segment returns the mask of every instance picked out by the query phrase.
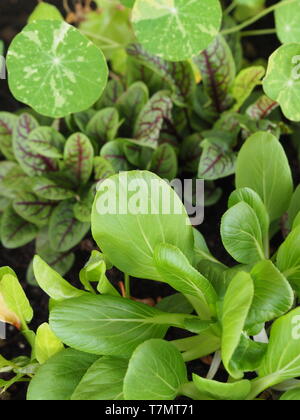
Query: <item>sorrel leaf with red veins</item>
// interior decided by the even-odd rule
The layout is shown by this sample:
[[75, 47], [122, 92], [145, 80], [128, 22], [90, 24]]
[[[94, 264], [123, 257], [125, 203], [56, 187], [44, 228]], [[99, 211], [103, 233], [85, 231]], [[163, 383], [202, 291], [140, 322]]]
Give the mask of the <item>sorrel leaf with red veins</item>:
[[64, 186], [57, 183], [47, 178], [43, 177], [37, 177], [31, 179], [31, 183], [33, 192], [39, 197], [50, 200], [58, 201], [68, 199], [74, 197], [75, 193]]
[[52, 249], [58, 252], [66, 252], [78, 244], [83, 238], [86, 234], [90, 228], [90, 223], [81, 223], [75, 218], [73, 209], [75, 202], [74, 200], [67, 200], [62, 202], [56, 207], [51, 216], [49, 227], [49, 238]]
[[35, 237], [38, 231], [38, 227], [26, 221], [22, 218], [14, 211], [13, 207], [9, 206], [4, 212], [1, 221], [1, 242], [6, 248], [13, 249], [23, 246], [32, 241]]
[[229, 109], [233, 102], [233, 98], [230, 91], [236, 75], [236, 69], [234, 59], [230, 49], [224, 38], [220, 35], [209, 45], [210, 46], [197, 57], [194, 60], [200, 71], [203, 79], [205, 90], [211, 100], [211, 104], [214, 111], [219, 114], [228, 109]]
[[279, 107], [279, 104], [265, 95], [261, 95], [253, 104], [249, 106], [246, 112], [248, 116], [249, 116], [254, 120], [258, 120], [263, 119], [269, 116], [275, 109]]
[[158, 145], [159, 136], [163, 126], [164, 120], [172, 121], [172, 111], [173, 105], [171, 100], [166, 91], [162, 91], [155, 94], [149, 101], [145, 106], [138, 117], [134, 131], [134, 138], [142, 145], [150, 147], [156, 149]]
[[95, 109], [100, 110], [104, 108], [110, 107], [114, 107], [118, 100], [125, 91], [125, 90], [124, 86], [122, 82], [118, 80], [113, 79], [108, 82], [108, 83], [104, 91], [104, 92], [99, 100], [95, 105]]
[[96, 182], [99, 182], [115, 174], [115, 171], [113, 167], [108, 160], [101, 156], [94, 158], [94, 170]]
[[126, 171], [130, 169], [131, 169], [131, 167], [127, 160], [126, 156], [124, 152], [124, 147], [125, 141], [124, 141], [120, 139], [118, 140], [112, 141], [105, 144], [101, 150], [101, 157], [105, 158], [110, 164], [115, 172], [116, 173], [120, 171]]
[[237, 76], [234, 82], [232, 89], [232, 93], [234, 98], [236, 102], [233, 108], [234, 111], [239, 111], [244, 103], [249, 97], [253, 91], [255, 87], [261, 83], [261, 80], [265, 74], [265, 68], [261, 66], [252, 66], [242, 70]]
[[190, 173], [196, 173], [198, 169], [201, 155], [202, 154], [201, 143], [203, 139], [202, 135], [197, 133], [185, 138], [181, 146], [180, 155], [180, 159], [184, 166], [184, 170]]
[[187, 61], [183, 62], [171, 62], [163, 60], [163, 59], [153, 55], [148, 52], [139, 44], [132, 44], [127, 49], [127, 53], [146, 67], [150, 69], [168, 84], [172, 90], [175, 103], [180, 106], [184, 106], [189, 100], [195, 87], [195, 79], [191, 64]]
[[3, 155], [9, 160], [15, 160], [15, 157], [13, 151], [12, 140], [12, 136], [13, 130], [16, 124], [18, 117], [10, 113], [6, 112], [0, 112], [0, 150]]
[[63, 150], [65, 142], [64, 136], [52, 127], [38, 127], [29, 133], [28, 140], [28, 145], [30, 149], [34, 152], [46, 157], [51, 158], [58, 158], [62, 157]]
[[25, 113], [20, 116], [14, 129], [13, 134], [13, 142], [14, 152], [17, 159], [21, 167], [27, 175], [32, 176], [42, 175], [48, 172], [53, 172], [58, 170], [57, 160], [49, 158], [33, 151], [30, 145], [29, 141], [29, 137], [31, 132], [38, 127], [38, 123], [35, 118], [30, 115]]
[[14, 209], [18, 215], [27, 221], [40, 226], [46, 225], [49, 221], [50, 216], [56, 204], [50, 201], [41, 199], [34, 194], [27, 192], [23, 193], [19, 193], [13, 204]]
[[167, 144], [163, 144], [156, 150], [152, 159], [151, 166], [150, 170], [155, 173], [159, 176], [164, 179], [172, 180], [176, 177], [178, 169], [177, 155], [173, 147]]
[[89, 179], [91, 175], [93, 168], [94, 150], [92, 145], [88, 137], [83, 134], [79, 133], [75, 133], [68, 139], [65, 146], [64, 155], [64, 159], [67, 169], [70, 173], [75, 182], [79, 185], [84, 185]]
[[100, 146], [106, 143], [106, 142], [114, 140], [116, 138], [118, 130], [120, 126], [119, 116], [118, 111], [114, 108], [105, 108], [100, 111], [94, 115], [94, 116], [90, 121], [87, 126], [87, 135], [96, 142], [96, 144]]
[[234, 174], [235, 170], [236, 154], [223, 142], [216, 139], [206, 139], [200, 144], [203, 150], [202, 155], [200, 161], [198, 173], [198, 177], [207, 180], [215, 180]]

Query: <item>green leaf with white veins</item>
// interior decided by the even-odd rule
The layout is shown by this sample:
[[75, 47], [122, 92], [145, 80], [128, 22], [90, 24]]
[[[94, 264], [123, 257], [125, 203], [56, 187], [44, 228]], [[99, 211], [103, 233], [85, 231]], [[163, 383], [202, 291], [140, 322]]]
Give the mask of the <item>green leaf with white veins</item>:
[[0, 112], [0, 150], [3, 155], [9, 160], [15, 160], [12, 144], [12, 135], [14, 127], [16, 124], [18, 117], [13, 114], [12, 114], [5, 112]]
[[270, 133], [262, 132], [258, 132], [247, 139], [240, 151], [238, 156], [236, 172], [236, 184], [237, 188], [242, 188], [246, 187], [250, 188], [258, 193], [263, 201], [269, 214], [271, 222], [281, 217], [288, 208], [293, 192], [293, 182], [290, 167], [284, 150], [277, 138]]
[[255, 263], [266, 258], [264, 251], [262, 232], [258, 217], [252, 208], [245, 202], [240, 202], [227, 211], [222, 218], [221, 229], [221, 233], [223, 244], [229, 254], [239, 262], [243, 264], [250, 264]]
[[64, 159], [66, 166], [66, 168], [70, 173], [72, 177], [78, 185], [82, 185], [86, 184], [92, 174], [93, 168], [94, 150], [92, 145], [88, 137], [81, 133], [75, 133], [68, 139], [65, 145], [64, 155]]
[[129, 363], [128, 369], [124, 381], [124, 395], [126, 400], [174, 400], [180, 393], [180, 389], [182, 385], [188, 382], [187, 375], [187, 370], [181, 354], [172, 344], [166, 341], [156, 339], [152, 339], [142, 344], [135, 350]]
[[298, 0], [292, 3], [282, 6], [275, 11], [276, 32], [280, 40], [283, 44], [297, 42], [299, 42], [300, 38], [300, 28], [299, 24], [300, 14], [300, 1]]
[[132, 14], [132, 20], [136, 36], [139, 40], [149, 52], [170, 61], [182, 61], [196, 55], [210, 44], [218, 33], [221, 25], [222, 12], [219, 0], [136, 0]]
[[300, 107], [298, 98], [300, 94], [300, 43], [290, 43], [282, 46], [275, 51], [270, 57], [266, 76], [263, 82], [263, 87], [265, 92], [270, 98], [279, 103], [285, 116], [292, 121], [300, 121]]
[[41, 20], [33, 22], [25, 27], [22, 32], [15, 37], [8, 51], [7, 62], [10, 90], [18, 100], [29, 105], [40, 114], [56, 118], [63, 117], [69, 114], [82, 111], [93, 105], [99, 98], [107, 83], [108, 71], [106, 62], [102, 51], [80, 33], [76, 28], [64, 22], [52, 20], [45, 21]]
[[50, 314], [50, 325], [54, 332], [64, 343], [73, 348], [94, 354], [103, 355], [110, 355], [124, 357], [129, 357], [138, 345], [150, 338], [163, 338], [174, 320], [182, 320], [188, 316], [184, 314], [174, 315], [164, 313], [147, 305], [119, 297], [105, 295], [99, 296], [89, 294], [80, 298], [70, 299], [56, 304]]
[[38, 328], [36, 336], [35, 347], [35, 354], [37, 359], [40, 364], [44, 364], [47, 360], [64, 349], [64, 347], [60, 340], [56, 337], [47, 323], [44, 323]]

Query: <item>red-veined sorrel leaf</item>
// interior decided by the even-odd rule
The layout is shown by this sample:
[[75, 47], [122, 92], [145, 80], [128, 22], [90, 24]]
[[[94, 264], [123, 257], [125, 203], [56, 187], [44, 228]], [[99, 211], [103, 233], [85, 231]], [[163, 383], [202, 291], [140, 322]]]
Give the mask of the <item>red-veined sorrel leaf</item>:
[[186, 61], [182, 62], [170, 62], [156, 56], [152, 55], [148, 52], [139, 44], [132, 44], [127, 49], [128, 54], [133, 57], [146, 67], [147, 67], [157, 74], [162, 79], [168, 83], [173, 92], [174, 96], [173, 98], [177, 105], [181, 106], [186, 104], [190, 98], [195, 87], [195, 79], [193, 70], [189, 62]]
[[13, 207], [17, 214], [27, 221], [35, 224], [39, 226], [42, 226], [48, 223], [51, 213], [55, 205], [53, 202], [46, 200], [41, 199], [34, 194], [27, 192], [23, 193], [19, 193], [17, 197], [13, 203]]
[[30, 132], [28, 139], [28, 145], [30, 149], [34, 152], [46, 157], [51, 158], [58, 158], [62, 157], [63, 150], [65, 142], [65, 137], [52, 127], [39, 127]]
[[142, 145], [150, 147], [155, 149], [158, 145], [158, 142], [161, 130], [163, 126], [164, 120], [172, 121], [172, 111], [173, 105], [171, 100], [167, 92], [162, 91], [155, 94], [149, 101], [145, 106], [141, 112], [137, 120], [134, 132], [134, 138]]
[[202, 76], [205, 89], [212, 102], [212, 106], [214, 111], [219, 114], [228, 109], [233, 104], [233, 99], [230, 93], [230, 89], [234, 81], [236, 70], [235, 63], [231, 51], [224, 38], [220, 34], [209, 46], [206, 50], [205, 50], [196, 58], [194, 60], [200, 70]]
[[236, 158], [236, 154], [226, 147], [224, 143], [214, 139], [206, 140], [201, 143], [203, 150], [199, 166], [198, 177], [207, 180], [214, 180], [228, 176], [234, 174]]
[[121, 96], [124, 93], [125, 89], [122, 83], [118, 80], [111, 79], [108, 83], [105, 89], [103, 94], [98, 102], [96, 103], [95, 108], [98, 110], [105, 108], [113, 107]]
[[14, 211], [13, 207], [9, 206], [3, 214], [1, 221], [1, 240], [3, 245], [7, 248], [14, 249], [25, 245], [33, 240], [38, 232], [38, 227], [26, 221], [22, 218]]
[[102, 145], [107, 142], [115, 139], [117, 135], [118, 130], [120, 126], [119, 116], [118, 111], [114, 108], [105, 108], [100, 111], [96, 114], [94, 116], [90, 121], [87, 126], [87, 135], [94, 140], [97, 144]]
[[202, 154], [201, 143], [203, 139], [202, 135], [197, 133], [191, 136], [186, 137], [181, 146], [180, 155], [180, 159], [184, 165], [184, 170], [188, 172], [195, 173], [197, 172], [201, 155]]
[[177, 176], [178, 166], [177, 156], [175, 151], [173, 147], [165, 143], [156, 150], [152, 160], [150, 170], [155, 173], [163, 179], [173, 180]]
[[58, 201], [74, 197], [75, 193], [61, 185], [47, 178], [43, 177], [37, 177], [31, 179], [32, 183], [32, 189], [35, 194], [39, 197], [44, 199]]
[[122, 140], [114, 140], [116, 141], [107, 142], [109, 143], [105, 144], [101, 150], [101, 157], [105, 158], [111, 165], [116, 174], [118, 171], [126, 171], [130, 169], [130, 166], [127, 160], [126, 156], [124, 152], [124, 146], [125, 142]]
[[81, 241], [86, 234], [90, 228], [90, 223], [82, 223], [77, 220], [74, 215], [73, 207], [76, 202], [73, 200], [67, 200], [62, 202], [56, 207], [51, 216], [49, 227], [49, 236], [50, 244], [52, 249], [58, 252], [67, 252]]
[[265, 69], [261, 66], [251, 66], [241, 71], [238, 75], [235, 80], [232, 88], [232, 92], [233, 96], [236, 101], [236, 103], [233, 108], [234, 111], [239, 111], [242, 106], [249, 97], [256, 86], [258, 85], [265, 74]]
[[83, 134], [79, 133], [75, 133], [68, 139], [65, 146], [64, 157], [65, 162], [67, 167], [75, 181], [79, 185], [85, 184], [89, 179], [91, 175], [93, 168], [94, 149], [88, 137]]
[[269, 116], [279, 105], [276, 101], [274, 101], [265, 95], [263, 95], [258, 98], [256, 102], [250, 106], [249, 107], [246, 112], [253, 120], [258, 120], [263, 119]]
[[15, 155], [20, 165], [26, 174], [30, 176], [42, 175], [48, 172], [52, 172], [57, 170], [58, 168], [57, 162], [53, 159], [49, 158], [38, 153], [34, 152], [30, 146], [28, 139], [31, 132], [38, 127], [37, 121], [30, 115], [25, 113], [20, 116], [14, 129], [13, 134], [13, 144]]
[[6, 112], [0, 112], [0, 150], [3, 155], [9, 160], [15, 160], [15, 157], [13, 151], [12, 142], [12, 138], [13, 130], [16, 124], [18, 117], [13, 114]]
[[107, 161], [104, 157], [100, 156], [101, 157], [95, 157], [94, 162], [94, 169], [96, 182], [100, 182], [106, 179], [115, 174], [115, 171], [113, 167], [108, 160]]

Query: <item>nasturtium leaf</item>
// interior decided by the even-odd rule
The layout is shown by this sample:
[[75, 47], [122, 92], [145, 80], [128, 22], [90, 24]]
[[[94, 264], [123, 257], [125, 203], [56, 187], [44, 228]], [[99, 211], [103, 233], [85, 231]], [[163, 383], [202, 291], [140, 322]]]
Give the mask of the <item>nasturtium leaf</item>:
[[151, 164], [150, 170], [156, 174], [163, 179], [167, 179], [171, 181], [176, 177], [178, 170], [178, 165], [177, 156], [175, 151], [173, 147], [166, 143], [158, 147], [155, 152], [152, 159]]
[[58, 252], [64, 252], [68, 251], [80, 242], [89, 230], [90, 228], [90, 223], [83, 223], [78, 221], [75, 217], [73, 208], [75, 203], [71, 200], [65, 200], [60, 203], [54, 210], [52, 213], [49, 224], [49, 238], [52, 249]]
[[173, 104], [170, 97], [168, 92], [162, 91], [155, 94], [148, 102], [144, 107], [140, 113], [136, 122], [134, 130], [134, 138], [142, 145], [153, 148], [157, 148], [161, 130], [162, 130], [164, 121], [172, 121], [172, 114]]
[[265, 206], [260, 196], [253, 190], [249, 188], [245, 187], [234, 191], [229, 198], [228, 207], [230, 208], [241, 202], [247, 203], [254, 211], [259, 221], [262, 233], [262, 236], [265, 243], [269, 242], [269, 227], [270, 223], [268, 214]]
[[220, 4], [218, 0], [195, 0], [187, 2], [186, 0], [136, 0], [133, 10], [132, 19], [135, 32], [138, 39], [149, 52], [170, 61], [182, 61], [196, 55], [210, 44], [218, 33], [221, 25], [222, 12]]
[[6, 274], [1, 278], [0, 285], [0, 295], [8, 309], [17, 316], [21, 323], [21, 327], [26, 328], [26, 323], [31, 321], [33, 317], [33, 311], [31, 306], [29, 302], [21, 285], [15, 275], [10, 274]]
[[18, 248], [27, 244], [33, 240], [36, 236], [38, 229], [35, 225], [28, 222], [19, 216], [14, 210], [12, 206], [9, 206], [4, 212], [1, 221], [1, 236], [0, 234], [2, 244], [7, 248], [12, 249]]
[[236, 68], [232, 53], [226, 41], [220, 34], [199, 56], [194, 59], [195, 62], [200, 71], [202, 77], [205, 90], [211, 101], [211, 105], [214, 111], [218, 114], [220, 114], [231, 106], [233, 102], [233, 98], [230, 92], [233, 83], [236, 75]]
[[299, 25], [300, 13], [300, 0], [296, 0], [291, 3], [280, 7], [275, 11], [275, 15], [276, 31], [280, 41], [284, 44], [288, 43], [299, 42], [300, 38], [300, 29]]
[[297, 308], [286, 315], [280, 318], [273, 324], [268, 349], [262, 364], [259, 370], [259, 377], [266, 377], [267, 386], [266, 387], [275, 385], [289, 379], [292, 379], [300, 376], [300, 360], [299, 353], [300, 331], [300, 308]]
[[250, 137], [241, 148], [238, 156], [236, 174], [236, 184], [237, 188], [242, 188], [247, 187], [257, 192], [263, 200], [269, 214], [271, 222], [281, 217], [288, 208], [293, 192], [293, 182], [290, 167], [284, 150], [277, 138], [270, 133], [258, 132]]
[[70, 173], [75, 182], [79, 185], [83, 185], [86, 184], [90, 177], [93, 170], [93, 166], [94, 152], [93, 147], [88, 137], [81, 133], [75, 133], [68, 139], [65, 145], [64, 155], [64, 159], [66, 166], [66, 168]]
[[286, 392], [281, 396], [280, 400], [283, 401], [287, 401], [296, 400], [300, 401], [300, 388], [297, 388], [290, 390]]
[[139, 44], [132, 44], [127, 49], [128, 54], [133, 57], [147, 68], [148, 68], [164, 80], [171, 89], [173, 93], [173, 100], [177, 105], [182, 106], [189, 102], [193, 93], [195, 86], [195, 79], [193, 70], [191, 65], [188, 61], [174, 62], [166, 61], [156, 56], [152, 55]]
[[298, 99], [300, 92], [300, 39], [297, 43], [286, 44], [277, 49], [270, 57], [266, 76], [263, 82], [263, 87], [266, 94], [272, 99], [280, 104], [282, 111], [286, 118], [292, 121], [300, 121], [300, 108]]
[[62, 200], [69, 199], [75, 196], [75, 192], [72, 191], [64, 187], [64, 186], [44, 177], [36, 177], [31, 179], [32, 185], [32, 189], [35, 194], [43, 199], [58, 201]]
[[246, 380], [236, 382], [232, 383], [224, 383], [216, 381], [205, 379], [193, 373], [193, 381], [196, 387], [207, 400], [245, 400], [251, 390], [251, 385], [250, 381]]
[[124, 357], [129, 357], [138, 345], [150, 338], [163, 338], [172, 321], [170, 315], [143, 304], [119, 297], [105, 295], [99, 296], [91, 295], [87, 295], [79, 298], [71, 299], [57, 303], [52, 310], [50, 314], [50, 325], [54, 332], [64, 343], [73, 348], [87, 352], [100, 355], [110, 355]]
[[27, 395], [27, 400], [31, 401], [40, 400], [48, 401], [59, 400], [59, 401], [70, 400], [73, 393], [84, 375], [92, 364], [97, 360], [97, 356], [81, 352], [71, 349], [67, 349], [60, 352], [47, 361], [44, 365], [42, 365], [33, 379], [30, 384]]
[[63, 117], [69, 114], [82, 111], [93, 105], [100, 96], [107, 82], [108, 72], [107, 65], [103, 53], [74, 27], [62, 21], [40, 20], [29, 24], [14, 38], [7, 55], [7, 62], [10, 90], [17, 99], [29, 105], [40, 114], [56, 118]]
[[181, 354], [171, 343], [162, 340], [154, 339], [141, 344], [135, 351], [130, 359], [128, 369], [124, 381], [124, 396], [126, 400], [173, 400], [179, 395], [181, 386], [188, 382], [187, 377], [187, 370]]
[[102, 357], [98, 360], [89, 368], [72, 395], [71, 400], [79, 400], [83, 401], [92, 400], [96, 401], [103, 400], [124, 400], [123, 391], [123, 385], [124, 379], [128, 366], [128, 360], [115, 357], [105, 356], [107, 357]]
[[128, 171], [131, 167], [127, 160], [126, 155], [124, 151], [124, 144], [125, 144], [123, 140], [119, 139], [119, 140], [110, 141], [103, 146], [101, 150], [101, 157], [105, 159], [110, 165], [115, 173], [124, 171]]
[[104, 108], [96, 113], [93, 117], [89, 122], [87, 126], [87, 135], [96, 142], [96, 144], [100, 146], [107, 142], [114, 140], [117, 136], [117, 134], [120, 124], [118, 111], [114, 108]]
[[183, 253], [177, 248], [168, 244], [160, 244], [155, 249], [154, 258], [155, 264], [163, 280], [175, 289], [189, 297], [194, 296], [198, 302], [199, 299], [202, 320], [203, 319], [210, 319], [213, 313], [213, 307], [217, 300], [217, 296], [214, 289], [207, 279], [202, 276], [189, 262]]
[[[193, 249], [194, 243], [193, 230], [184, 207], [178, 196], [167, 183], [152, 173], [144, 171], [134, 171], [113, 176], [102, 183], [95, 200], [92, 216], [92, 229], [94, 238], [103, 252], [115, 266], [124, 272], [136, 277], [157, 280], [162, 280], [154, 264], [153, 259], [155, 247], [161, 243], [168, 243], [178, 247], [188, 259], [192, 260], [194, 254]], [[124, 203], [124, 193], [127, 197]], [[118, 254], [114, 251], [119, 248]], [[157, 225], [157, 229], [152, 228]]]
[[59, 11], [56, 7], [50, 4], [43, 1], [38, 4], [30, 16], [29, 15], [28, 23], [31, 23], [37, 20], [56, 20], [63, 21], [63, 17]]
[[48, 200], [44, 200], [39, 198], [35, 194], [31, 193], [23, 192], [25, 193], [18, 193], [17, 197], [13, 202], [14, 209], [18, 215], [27, 221], [39, 226], [43, 226], [47, 224], [55, 205], [56, 204]]
[[266, 258], [265, 253], [261, 228], [259, 220], [254, 210], [245, 202], [240, 202], [227, 211], [222, 218], [221, 229], [221, 233], [223, 244], [229, 254], [239, 262], [243, 264], [250, 264], [255, 263]]
[[15, 160], [12, 143], [12, 138], [13, 130], [16, 124], [18, 117], [13, 114], [6, 112], [0, 112], [0, 152], [9, 160]]
[[233, 84], [232, 89], [232, 94], [236, 102], [233, 108], [234, 111], [239, 111], [242, 106], [249, 97], [256, 86], [260, 84], [261, 80], [265, 74], [265, 69], [261, 66], [253, 66], [245, 69], [240, 72], [237, 76]]
[[300, 226], [296, 226], [288, 236], [279, 249], [277, 256], [277, 265], [279, 269], [290, 282], [297, 291], [300, 291], [300, 247], [299, 249], [300, 241]]
[[57, 301], [61, 301], [72, 298], [79, 297], [86, 293], [76, 288], [71, 285], [65, 280], [55, 271], [41, 258], [39, 256], [35, 256], [33, 263], [33, 268], [36, 279], [40, 287], [48, 296]]
[[34, 152], [49, 158], [58, 158], [62, 157], [65, 140], [64, 136], [52, 127], [39, 127], [30, 132], [27, 143], [29, 148]]
[[202, 154], [200, 160], [198, 171], [198, 177], [207, 180], [215, 180], [226, 177], [230, 175], [234, 174], [235, 170], [236, 158], [236, 153], [231, 150], [224, 142], [217, 139], [206, 139], [201, 142]]
[[267, 260], [260, 262], [254, 266], [250, 273], [254, 284], [254, 296], [251, 308], [247, 320], [247, 325], [251, 326], [270, 321], [283, 315], [289, 311], [292, 307], [294, 302], [294, 294], [287, 280], [273, 264], [272, 262]]
[[34, 351], [35, 349], [35, 354], [37, 359], [40, 364], [44, 364], [50, 358], [64, 349], [64, 347], [60, 340], [56, 337], [47, 323], [43, 323], [38, 329], [36, 335], [35, 346]]
[[249, 273], [239, 272], [233, 279], [229, 285], [224, 299], [222, 319], [222, 325], [223, 329], [222, 338], [222, 359], [225, 367], [232, 377], [239, 379], [243, 376], [242, 373], [235, 369], [233, 367], [230, 363], [235, 351], [239, 344], [249, 311], [250, 310], [254, 295], [254, 288], [253, 281]]

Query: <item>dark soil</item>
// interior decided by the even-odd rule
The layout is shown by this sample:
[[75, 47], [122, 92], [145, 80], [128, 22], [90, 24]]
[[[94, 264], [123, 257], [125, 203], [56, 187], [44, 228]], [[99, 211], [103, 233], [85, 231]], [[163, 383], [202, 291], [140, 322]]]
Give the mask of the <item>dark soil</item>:
[[[32, 244], [16, 250], [7, 250], [0, 246], [0, 267], [8, 265], [16, 271], [33, 306], [35, 313], [35, 317], [31, 327], [35, 329], [42, 323], [48, 321], [48, 299], [39, 288], [30, 286], [26, 282], [26, 270], [34, 254], [34, 248]], [[223, 189], [223, 196], [218, 204], [206, 210], [205, 221], [200, 230], [204, 235], [213, 254], [225, 264], [231, 265], [232, 261], [224, 249], [220, 240], [219, 230], [221, 217], [226, 210], [228, 196], [234, 188], [234, 178], [228, 178], [217, 183]], [[36, 0], [7, 0], [0, 3], [0, 37], [8, 46], [12, 39], [22, 28], [26, 23], [27, 17], [36, 5]], [[133, 279], [132, 284], [132, 292], [135, 297], [140, 299], [151, 298], [155, 299], [167, 296], [173, 291], [167, 286], [157, 282]], [[11, 358], [30, 353], [25, 339], [12, 327], [8, 327], [8, 337], [6, 341], [0, 341], [0, 354], [7, 358]], [[259, 40], [254, 39], [244, 41], [244, 47], [247, 57], [251, 61], [261, 57], [268, 57], [278, 45], [277, 39], [271, 35], [264, 44]], [[85, 250], [83, 246], [79, 246], [76, 250], [76, 263], [66, 277], [72, 284], [78, 284], [78, 273], [89, 258], [89, 252]], [[7, 111], [16, 111], [20, 105], [9, 92], [7, 82], [0, 80], [0, 95], [1, 101], [0, 110]], [[26, 384], [19, 384], [12, 387], [5, 398], [15, 400], [24, 400], [26, 393]], [[205, 375], [209, 367], [203, 361], [199, 360], [189, 364], [190, 371]], [[286, 143], [286, 149], [294, 168], [295, 177], [299, 175], [298, 161], [292, 148]], [[123, 276], [116, 270], [112, 270], [109, 277], [116, 286]], [[167, 337], [173, 339], [182, 338], [182, 332], [172, 329]], [[262, 27], [271, 27], [273, 19], [267, 18], [267, 22], [261, 22]], [[58, 6], [62, 4], [60, 0], [50, 2]]]

